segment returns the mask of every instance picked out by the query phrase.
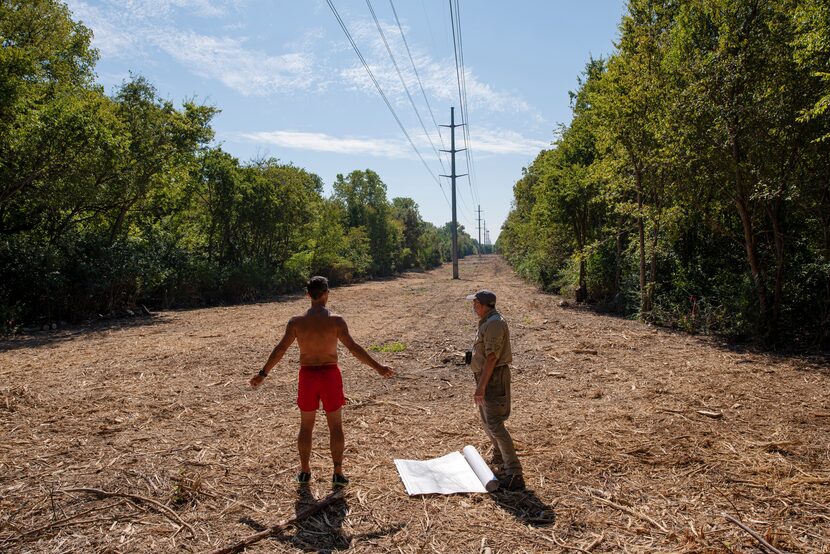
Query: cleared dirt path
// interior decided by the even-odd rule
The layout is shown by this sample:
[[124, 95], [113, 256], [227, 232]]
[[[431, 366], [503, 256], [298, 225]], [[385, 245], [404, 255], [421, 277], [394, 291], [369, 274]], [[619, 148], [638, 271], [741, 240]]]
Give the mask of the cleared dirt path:
[[[734, 515], [782, 551], [830, 553], [830, 368], [820, 360], [774, 357], [579, 309], [559, 307], [559, 300], [521, 281], [499, 257], [461, 260], [461, 280], [451, 281], [449, 268], [333, 289], [329, 306], [346, 317], [355, 338], [365, 346], [400, 341], [408, 346], [402, 353], [377, 355], [398, 369], [399, 377], [385, 381], [344, 353], [341, 364], [349, 403], [344, 412], [347, 437], [346, 470], [352, 479], [345, 500], [278, 537], [250, 546], [249, 552], [349, 551], [362, 552], [700, 552], [759, 552], [756, 540], [722, 515]], [[273, 303], [164, 313], [151, 317], [0, 342], [0, 552], [199, 552], [225, 545], [281, 520], [329, 492], [330, 467], [324, 418], [318, 417], [312, 466], [315, 480], [305, 493], [291, 481], [297, 469], [295, 442], [299, 413], [295, 406], [298, 351], [294, 347], [259, 391], [247, 389], [247, 378], [261, 367], [289, 316], [304, 311], [307, 301], [298, 295]], [[485, 286], [499, 294], [498, 306], [511, 325], [514, 356], [514, 412], [509, 422], [526, 469], [527, 493], [407, 497], [391, 459], [432, 458], [473, 443], [485, 455], [487, 443], [473, 407], [471, 377], [456, 355], [471, 344], [476, 319], [463, 296]], [[91, 488], [135, 496], [102, 498], [69, 488]]]

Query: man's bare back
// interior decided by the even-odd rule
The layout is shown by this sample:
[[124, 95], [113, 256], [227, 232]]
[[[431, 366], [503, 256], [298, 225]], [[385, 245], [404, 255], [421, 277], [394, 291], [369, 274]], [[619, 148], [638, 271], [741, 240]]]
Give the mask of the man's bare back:
[[287, 326], [296, 338], [300, 351], [300, 365], [305, 366], [313, 366], [338, 363], [337, 347], [337, 342], [340, 331], [345, 325], [343, 318], [333, 313], [328, 309], [323, 307], [313, 307], [304, 314], [291, 318]]
[[350, 334], [344, 318], [332, 312], [324, 306], [328, 296], [326, 292], [320, 301], [313, 301], [311, 308], [304, 314], [292, 317], [287, 324], [284, 335], [273, 350], [261, 372], [250, 380], [251, 386], [256, 387], [260, 385], [268, 373], [282, 358], [295, 339], [300, 349], [300, 365], [305, 366], [315, 366], [338, 363], [337, 344], [338, 340], [361, 362], [373, 368], [384, 378], [395, 374], [393, 369], [378, 362], [362, 347], [354, 341]]

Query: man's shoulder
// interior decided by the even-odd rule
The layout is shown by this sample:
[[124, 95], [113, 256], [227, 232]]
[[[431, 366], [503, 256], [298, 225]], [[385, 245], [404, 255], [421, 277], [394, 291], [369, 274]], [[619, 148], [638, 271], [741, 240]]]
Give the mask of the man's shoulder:
[[328, 313], [323, 314], [319, 313], [315, 314], [306, 313], [293, 316], [289, 319], [289, 323], [299, 323], [307, 321], [326, 319], [336, 322], [344, 321], [344, 318], [340, 315], [329, 311]]
[[498, 313], [491, 315], [482, 325], [482, 330], [485, 332], [494, 332], [501, 331], [507, 328], [507, 323], [505, 319]]

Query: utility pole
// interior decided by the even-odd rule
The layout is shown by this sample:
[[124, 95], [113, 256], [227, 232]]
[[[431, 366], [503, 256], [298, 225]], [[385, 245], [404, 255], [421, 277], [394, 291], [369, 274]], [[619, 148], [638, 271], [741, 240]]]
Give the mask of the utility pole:
[[487, 248], [487, 238], [488, 234], [486, 226], [486, 220], [483, 220], [484, 237], [484, 241], [485, 253], [486, 253], [490, 254]]
[[441, 175], [444, 177], [451, 177], [452, 209], [451, 236], [451, 242], [453, 269], [453, 279], [459, 279], [458, 266], [457, 231], [456, 192], [456, 178], [467, 174], [456, 175], [455, 153], [463, 151], [467, 149], [456, 150], [455, 145], [455, 128], [463, 125], [454, 125], [454, 107], [451, 107], [451, 121], [450, 125], [440, 125], [443, 127], [449, 127], [451, 130], [451, 146], [450, 150], [440, 150], [443, 152], [451, 152], [451, 175]]
[[479, 204], [478, 207], [478, 216], [477, 220], [478, 226], [478, 249], [477, 247], [479, 259], [481, 256], [481, 248], [482, 244], [481, 239], [482, 241], [481, 230], [481, 209]]

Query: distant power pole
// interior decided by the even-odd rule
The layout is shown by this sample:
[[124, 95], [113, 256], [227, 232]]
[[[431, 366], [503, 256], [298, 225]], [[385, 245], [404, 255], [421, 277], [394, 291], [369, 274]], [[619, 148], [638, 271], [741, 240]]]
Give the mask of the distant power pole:
[[481, 248], [482, 244], [481, 239], [482, 241], [481, 230], [481, 209], [479, 204], [478, 207], [478, 216], [477, 220], [478, 226], [478, 249], [477, 247], [479, 259], [481, 256]]
[[483, 220], [484, 238], [484, 245], [485, 253], [489, 253], [487, 246], [488, 238], [487, 240], [488, 234], [488, 232], [486, 226], [486, 220]]
[[450, 125], [442, 125], [442, 127], [449, 127], [451, 130], [451, 146], [450, 150], [440, 150], [443, 152], [451, 152], [451, 175], [441, 175], [444, 177], [451, 177], [452, 209], [451, 236], [451, 242], [453, 269], [453, 279], [459, 279], [458, 264], [457, 233], [456, 193], [456, 178], [467, 174], [456, 175], [455, 153], [467, 150], [465, 149], [456, 150], [455, 145], [455, 128], [463, 125], [454, 125], [454, 107], [451, 107], [451, 121]]

